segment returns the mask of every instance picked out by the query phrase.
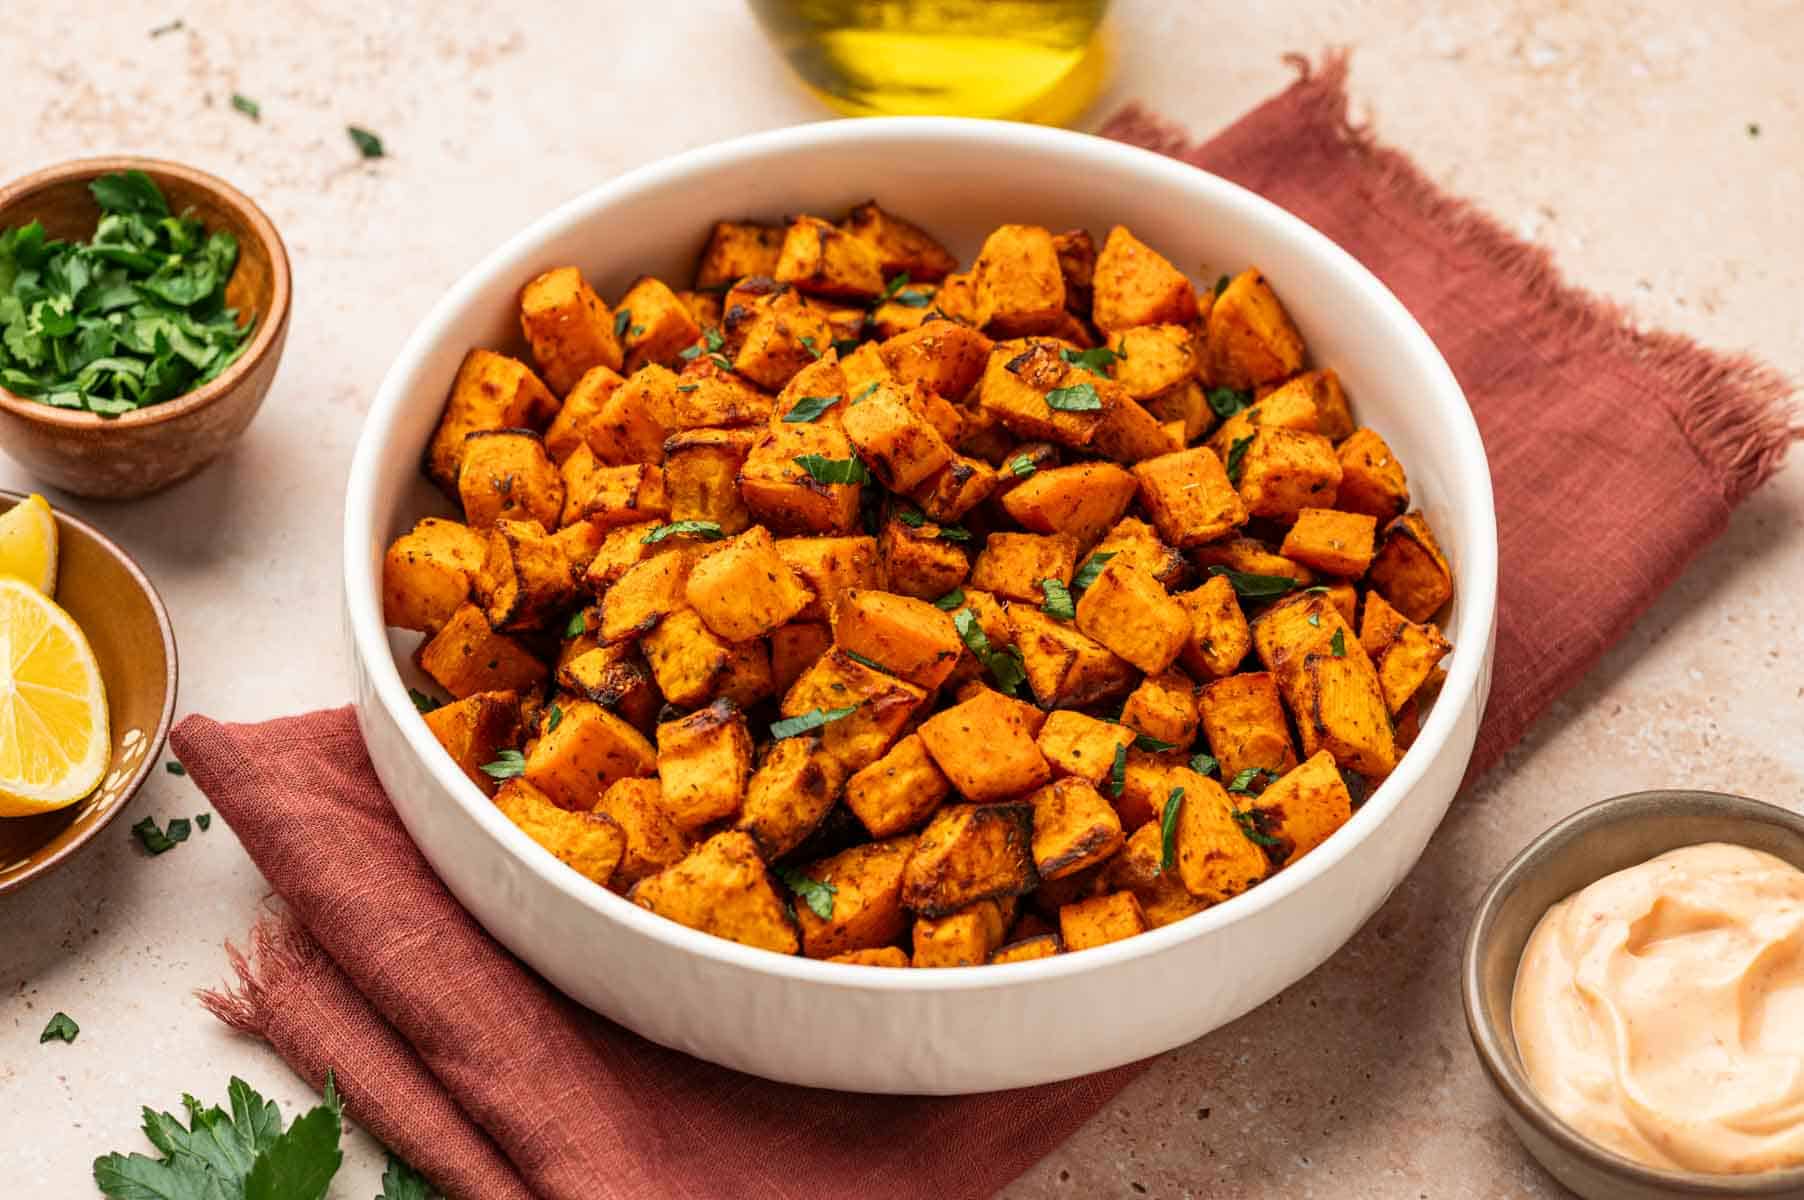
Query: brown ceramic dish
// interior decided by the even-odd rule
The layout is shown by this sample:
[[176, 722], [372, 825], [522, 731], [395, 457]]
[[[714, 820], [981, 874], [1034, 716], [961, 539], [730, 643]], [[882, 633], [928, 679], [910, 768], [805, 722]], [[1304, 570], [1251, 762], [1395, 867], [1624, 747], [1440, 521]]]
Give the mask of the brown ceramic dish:
[[[177, 658], [173, 631], [159, 594], [134, 561], [111, 541], [83, 521], [58, 512], [59, 574], [56, 598], [81, 627], [97, 657], [108, 699], [113, 755], [101, 786], [87, 799], [55, 812], [32, 817], [0, 818], [0, 895], [23, 886], [65, 861], [103, 830], [127, 805], [160, 756], [173, 714], [177, 688]], [[8, 511], [25, 497], [0, 490], [0, 513]]]
[[42, 170], [0, 189], [0, 229], [40, 220], [54, 239], [84, 239], [92, 235], [100, 214], [87, 186], [97, 176], [135, 168], [149, 174], [177, 213], [190, 209], [208, 228], [230, 231], [239, 243], [239, 261], [226, 291], [227, 303], [256, 318], [258, 327], [240, 357], [216, 379], [183, 396], [114, 418], [50, 406], [0, 389], [0, 447], [40, 479], [75, 494], [114, 500], [144, 495], [189, 477], [224, 452], [251, 422], [273, 380], [287, 332], [290, 309], [290, 271], [285, 248], [273, 224], [253, 202], [219, 178], [178, 164], [145, 158], [109, 157], [74, 161]]
[[1653, 1169], [1598, 1146], [1565, 1124], [1541, 1101], [1526, 1077], [1514, 1038], [1511, 1003], [1518, 962], [1535, 925], [1552, 905], [1601, 878], [1677, 848], [1716, 840], [1762, 850], [1804, 869], [1804, 815], [1739, 796], [1697, 791], [1651, 791], [1620, 796], [1585, 808], [1548, 829], [1511, 861], [1481, 900], [1464, 949], [1462, 988], [1467, 1024], [1480, 1061], [1505, 1104], [1505, 1116], [1525, 1147], [1563, 1184], [1587, 1200], [1669, 1200], [1680, 1197], [1744, 1198], [1804, 1196], [1804, 1167], [1746, 1175], [1714, 1175]]

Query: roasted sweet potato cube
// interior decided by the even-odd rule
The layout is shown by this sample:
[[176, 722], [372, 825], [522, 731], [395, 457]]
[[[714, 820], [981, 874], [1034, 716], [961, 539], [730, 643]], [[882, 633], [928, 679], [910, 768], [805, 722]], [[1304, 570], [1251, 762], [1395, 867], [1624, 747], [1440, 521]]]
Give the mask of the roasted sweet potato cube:
[[622, 331], [625, 356], [624, 370], [630, 375], [648, 364], [667, 363], [701, 336], [701, 329], [684, 303], [666, 283], [652, 276], [641, 276], [629, 289], [616, 308], [616, 326]]
[[1180, 652], [1180, 662], [1189, 673], [1203, 679], [1219, 678], [1232, 674], [1252, 647], [1251, 631], [1231, 585], [1225, 576], [1211, 576], [1197, 589], [1173, 597], [1184, 608], [1190, 621], [1190, 635]]
[[1233, 279], [1228, 287], [1218, 295], [1207, 319], [1208, 374], [1215, 385], [1246, 389], [1283, 379], [1301, 369], [1304, 342], [1267, 281], [1255, 268], [1248, 268]]
[[1052, 772], [1015, 704], [1000, 694], [986, 689], [922, 722], [918, 734], [940, 769], [965, 798], [980, 803], [1020, 796], [1049, 781]]
[[852, 588], [876, 588], [880, 582], [880, 566], [876, 539], [868, 536], [779, 538], [775, 544], [777, 553], [816, 598], [798, 614], [798, 619], [813, 621], [826, 620], [832, 606], [845, 591]]
[[718, 698], [729, 698], [743, 708], [775, 693], [768, 646], [761, 640], [731, 643], [713, 633], [693, 609], [684, 606], [670, 613], [643, 637], [642, 646], [660, 692], [671, 704], [694, 708]]
[[771, 276], [775, 271], [785, 236], [785, 228], [752, 222], [718, 221], [714, 226], [700, 256], [694, 278], [694, 285], [698, 290], [718, 288], [751, 276]]
[[771, 631], [768, 639], [773, 681], [776, 693], [784, 693], [832, 644], [831, 628], [824, 622], [793, 621]]
[[902, 892], [902, 905], [927, 916], [945, 916], [978, 901], [1022, 895], [1038, 885], [1032, 854], [1032, 808], [1029, 804], [961, 804], [942, 807], [919, 836], [905, 867]]
[[[836, 365], [843, 378], [842, 405], [848, 405], [867, 391], [871, 384], [894, 380], [881, 354], [878, 343], [866, 342], [850, 353], [838, 357]], [[822, 419], [833, 421], [837, 419], [829, 414]]]
[[1145, 572], [1169, 589], [1184, 581], [1189, 571], [1189, 564], [1182, 554], [1162, 540], [1152, 526], [1135, 517], [1126, 517], [1115, 523], [1092, 548], [1087, 562], [1106, 554], [1110, 556], [1105, 562], [1115, 559]]
[[[719, 328], [715, 331], [720, 337], [719, 345], [705, 333], [699, 349], [708, 353], [720, 352], [730, 360], [737, 355], [756, 316], [775, 298], [791, 293], [801, 307], [808, 308], [803, 297], [787, 284], [780, 283], [768, 275], [756, 275], [739, 279], [727, 288], [722, 297], [722, 316]], [[824, 319], [824, 313], [815, 313]]]
[[1190, 634], [1188, 616], [1184, 607], [1173, 600], [1152, 576], [1119, 559], [1111, 559], [1076, 604], [1076, 622], [1078, 629], [1145, 673], [1156, 674], [1171, 666]]
[[1257, 815], [1259, 828], [1266, 836], [1277, 838], [1281, 845], [1270, 849], [1281, 867], [1294, 862], [1323, 841], [1351, 818], [1351, 796], [1331, 753], [1322, 749], [1274, 782], [1252, 800], [1252, 811]]
[[1008, 706], [1017, 716], [1030, 737], [1037, 738], [1046, 718], [1046, 712], [1027, 700], [1001, 693], [984, 681], [972, 680], [960, 684], [955, 691], [956, 701], [963, 703], [984, 696]]
[[[974, 629], [982, 633], [992, 651], [1004, 651], [1015, 643], [1013, 625], [1004, 606], [992, 594], [972, 588], [961, 588], [949, 598], [941, 597], [941, 601], [952, 606], [948, 611], [952, 612], [956, 630], [959, 611], [968, 610], [974, 619]], [[988, 669], [966, 645], [947, 683], [958, 688], [974, 685], [989, 678]]]
[[569, 391], [544, 435], [545, 448], [553, 460], [562, 465], [579, 446], [586, 446], [587, 424], [601, 415], [614, 391], [624, 384], [624, 378], [615, 371], [605, 367], [595, 367], [586, 372]]
[[602, 619], [598, 634], [602, 643], [614, 643], [642, 636], [654, 628], [666, 617], [686, 605], [685, 590], [693, 559], [688, 553], [669, 553], [650, 558], [630, 568], [607, 590], [602, 603]]
[[1163, 539], [1174, 546], [1188, 548], [1219, 539], [1247, 522], [1248, 511], [1235, 487], [1230, 483], [1220, 460], [1207, 447], [1197, 447], [1139, 462], [1133, 467], [1144, 506]]
[[899, 939], [908, 925], [902, 902], [903, 880], [914, 839], [904, 838], [863, 844], [798, 868], [799, 875], [831, 889], [829, 916], [823, 917], [808, 903], [796, 903], [795, 909], [802, 932], [804, 954], [814, 958], [827, 958], [852, 951], [879, 947]]
[[843, 432], [829, 425], [778, 423], [764, 433], [751, 449], [739, 474], [739, 489], [754, 519], [781, 533], [850, 533], [857, 524], [861, 489], [859, 484], [820, 483], [797, 460], [811, 455], [834, 462], [850, 459], [854, 453]]
[[1271, 427], [1259, 427], [1240, 462], [1239, 492], [1249, 514], [1285, 522], [1293, 522], [1304, 507], [1332, 507], [1341, 481], [1341, 468], [1332, 444], [1321, 435]]
[[1317, 413], [1317, 424], [1314, 430], [1338, 444], [1353, 433], [1356, 427], [1344, 389], [1338, 376], [1332, 369], [1306, 371], [1288, 380], [1266, 399], [1270, 400], [1282, 392], [1298, 393], [1309, 397]]
[[703, 292], [691, 290], [684, 290], [676, 293], [689, 312], [692, 319], [705, 330], [710, 327], [718, 327], [724, 315], [724, 307], [721, 295], [714, 292]]
[[817, 423], [843, 429], [843, 416], [850, 398], [845, 372], [836, 354], [810, 362], [792, 376], [782, 389], [769, 413], [769, 421], [788, 424]]
[[543, 628], [554, 618], [566, 613], [577, 602], [578, 590], [571, 567], [560, 546], [534, 521], [502, 520], [489, 529], [485, 558], [474, 582], [474, 592], [484, 605], [484, 613], [491, 627], [502, 632], [521, 632]]
[[756, 770], [751, 774], [734, 827], [751, 835], [768, 862], [783, 857], [802, 844], [820, 824], [835, 801], [846, 775], [835, 759], [821, 752], [819, 738], [807, 735], [775, 740], [769, 743]]
[[678, 430], [731, 429], [762, 425], [771, 419], [774, 408], [772, 398], [737, 375], [707, 358], [700, 358], [685, 367], [673, 387], [672, 420]]
[[757, 435], [746, 429], [697, 429], [673, 435], [665, 444], [664, 474], [671, 522], [696, 520], [714, 522], [729, 536], [746, 530], [752, 519], [738, 488], [738, 475]]
[[1118, 751], [1125, 751], [1134, 741], [1135, 731], [1122, 724], [1109, 722], [1074, 711], [1058, 710], [1047, 715], [1035, 742], [1056, 775], [1078, 778], [1097, 786], [1103, 785], [1108, 778]]
[[889, 299], [880, 302], [869, 314], [867, 327], [880, 339], [886, 339], [917, 328], [926, 322], [945, 318], [933, 307], [936, 290], [932, 285], [912, 283], [901, 288]]
[[1142, 402], [1169, 392], [1196, 378], [1199, 367], [1190, 328], [1180, 324], [1155, 324], [1117, 329], [1108, 339], [1108, 347], [1120, 356], [1109, 367], [1111, 375], [1130, 397]]
[[839, 647], [877, 663], [887, 671], [929, 690], [938, 687], [950, 674], [964, 648], [950, 614], [923, 600], [883, 591], [851, 589], [840, 594], [833, 611], [834, 640]]
[[664, 522], [656, 520], [647, 520], [627, 525], [616, 526], [605, 531], [599, 546], [588, 562], [583, 574], [583, 584], [597, 595], [602, 594], [635, 566], [654, 558], [670, 554], [687, 555], [695, 540], [685, 535], [671, 535], [649, 544], [644, 539]]
[[1093, 281], [1094, 294], [1091, 317], [1098, 328], [1108, 333], [1136, 326], [1191, 323], [1196, 313], [1196, 294], [1189, 280], [1172, 263], [1137, 239], [1127, 228], [1115, 225], [1107, 237], [1095, 265]]
[[[607, 393], [598, 410], [584, 425], [584, 438], [600, 465], [629, 466], [662, 462], [664, 441], [677, 429], [676, 408], [678, 377], [663, 365], [651, 364], [640, 369]], [[565, 458], [566, 471], [571, 458]]]
[[1198, 567], [1211, 577], [1219, 575], [1218, 567], [1246, 574], [1289, 577], [1300, 587], [1305, 587], [1315, 582], [1314, 574], [1301, 564], [1273, 552], [1268, 545], [1254, 538], [1239, 537], [1227, 539], [1198, 548], [1191, 555]]
[[515, 359], [480, 348], [469, 351], [458, 371], [442, 417], [430, 443], [425, 460], [426, 474], [449, 495], [455, 496], [467, 435], [478, 430], [513, 428], [539, 429], [552, 420], [559, 402], [527, 365]]
[[587, 521], [604, 529], [643, 521], [666, 519], [669, 514], [669, 500], [664, 471], [661, 466], [643, 463], [631, 466], [597, 467], [582, 480], [570, 482], [564, 510], [564, 523]]
[[773, 277], [811, 295], [865, 299], [876, 297], [884, 290], [885, 282], [878, 254], [871, 244], [819, 218], [806, 215], [795, 218], [788, 226]]
[[1268, 607], [1253, 625], [1253, 640], [1261, 662], [1275, 677], [1290, 663], [1311, 652], [1329, 653], [1337, 639], [1343, 649], [1356, 637], [1332, 597], [1324, 592], [1307, 591], [1290, 595]]
[[581, 583], [586, 573], [586, 569], [599, 552], [605, 540], [607, 529], [583, 520], [572, 524], [553, 529], [549, 535], [567, 562], [574, 579]]
[[935, 599], [946, 594], [964, 582], [971, 570], [970, 561], [958, 544], [941, 537], [942, 527], [932, 521], [912, 526], [893, 516], [882, 527], [878, 541], [882, 583], [886, 590], [923, 599]]
[[484, 765], [494, 762], [499, 752], [519, 745], [523, 732], [518, 695], [510, 691], [477, 693], [438, 707], [424, 714], [425, 723], [463, 772], [487, 794], [495, 794], [498, 782], [480, 770]]
[[1135, 475], [1111, 462], [1084, 462], [1037, 471], [1010, 489], [1001, 502], [1008, 515], [1027, 530], [1048, 534], [1063, 534], [1080, 547], [1092, 544], [1120, 519], [1139, 491]]
[[557, 805], [542, 791], [518, 777], [503, 785], [494, 797], [496, 807], [525, 834], [571, 868], [599, 885], [607, 886], [622, 860], [626, 839], [620, 826], [606, 814], [588, 811], [570, 811]]
[[481, 609], [468, 601], [457, 608], [438, 631], [419, 648], [417, 661], [421, 669], [455, 698], [460, 699], [479, 693], [499, 691], [536, 692], [549, 676], [549, 668], [518, 641], [491, 628]]
[[1368, 584], [1410, 621], [1425, 622], [1453, 597], [1453, 582], [1450, 567], [1423, 515], [1417, 510], [1389, 522], [1385, 528], [1379, 549], [1368, 571]]
[[653, 683], [650, 670], [636, 647], [630, 644], [602, 645], [585, 636], [565, 644], [567, 650], [558, 663], [556, 679], [560, 688], [591, 700], [617, 713], [641, 731], [650, 731], [656, 713], [663, 701]]
[[888, 338], [878, 347], [881, 359], [895, 380], [903, 384], [920, 384], [938, 395], [955, 401], [962, 400], [981, 379], [994, 347], [993, 341], [983, 333], [955, 321], [930, 321]]
[[973, 280], [970, 272], [950, 274], [941, 281], [934, 297], [934, 308], [951, 320], [975, 327], [978, 323], [977, 305]]
[[824, 712], [851, 706], [854, 712], [821, 727], [822, 747], [851, 774], [878, 760], [901, 735], [904, 727], [926, 700], [926, 691], [905, 681], [857, 662], [839, 649], [831, 649], [806, 671], [785, 694], [778, 711], [783, 718], [797, 717], [819, 708]]
[[956, 523], [978, 505], [995, 493], [999, 483], [998, 472], [986, 462], [960, 454], [955, 454], [952, 459], [925, 479], [911, 491], [910, 495], [930, 519], [943, 523]]
[[1097, 252], [1094, 240], [1087, 230], [1078, 228], [1053, 235], [1052, 241], [1065, 287], [1066, 310], [1080, 317], [1089, 318], [1092, 309], [1093, 281]]
[[520, 295], [520, 323], [544, 382], [558, 395], [567, 395], [586, 371], [599, 366], [618, 372], [623, 364], [622, 348], [614, 330], [614, 317], [600, 297], [585, 283], [577, 267], [559, 267], [540, 275], [527, 284]]
[[655, 778], [635, 777], [616, 781], [607, 788], [592, 811], [610, 817], [623, 831], [625, 842], [624, 851], [614, 877], [615, 886], [625, 888], [682, 860], [688, 852], [689, 845], [681, 830], [669, 819], [661, 804], [659, 781]]
[[1138, 828], [1127, 840], [1121, 851], [1104, 868], [1105, 883], [1108, 888], [1131, 891], [1139, 902], [1148, 928], [1159, 928], [1209, 907], [1211, 902], [1192, 896], [1184, 886], [1176, 869], [1163, 870], [1163, 832], [1158, 822], [1149, 821]]
[[1187, 747], [1195, 740], [1199, 719], [1195, 684], [1186, 674], [1174, 668], [1160, 673], [1147, 675], [1130, 695], [1122, 711], [1121, 723], [1137, 733], [1179, 748]]
[[953, 459], [953, 450], [935, 427], [917, 414], [898, 385], [882, 383], [845, 412], [841, 420], [846, 436], [880, 482], [891, 491], [907, 493]]
[[1184, 440], [1180, 423], [1174, 423], [1169, 428], [1143, 406], [1125, 394], [1119, 386], [1106, 380], [1093, 386], [1103, 403], [1103, 419], [1097, 426], [1087, 447], [1089, 451], [1120, 462], [1129, 464], [1184, 450]]
[[424, 518], [408, 533], [393, 541], [385, 553], [383, 571], [383, 609], [386, 625], [424, 632], [430, 632], [442, 626], [469, 596], [472, 582], [486, 552], [486, 538], [461, 523], [437, 518]]
[[1050, 231], [1038, 226], [1002, 225], [985, 239], [972, 270], [978, 324], [996, 336], [1007, 337], [1053, 332], [1066, 317], [1064, 280]]
[[934, 237], [916, 225], [881, 208], [873, 199], [852, 207], [842, 225], [847, 232], [870, 245], [876, 254], [880, 269], [886, 279], [898, 273], [905, 273], [913, 281], [933, 281], [941, 279], [957, 268], [957, 261]]
[[1001, 944], [1006, 928], [1003, 906], [997, 900], [984, 900], [942, 917], [919, 917], [912, 928], [913, 951], [912, 966], [920, 968], [970, 966], [984, 964]]
[[918, 733], [902, 738], [884, 755], [852, 776], [846, 783], [845, 802], [874, 838], [883, 838], [914, 830], [927, 820], [951, 791], [951, 784], [930, 755]]
[[1039, 603], [1045, 599], [1041, 581], [1049, 578], [1068, 585], [1076, 568], [1077, 543], [1067, 536], [996, 532], [987, 539], [972, 568], [970, 579], [972, 586], [1008, 599]]
[[987, 961], [993, 965], [1036, 960], [1055, 956], [1063, 952], [1063, 944], [1057, 932], [1047, 932], [1011, 941], [995, 950]]
[[1212, 754], [1218, 760], [1223, 778], [1230, 779], [1250, 766], [1281, 774], [1295, 766], [1297, 760], [1277, 685], [1270, 672], [1250, 672], [1219, 679], [1202, 687], [1198, 696], [1200, 720]]
[[[735, 370], [769, 392], [781, 390], [793, 375], [826, 353], [833, 341], [833, 329], [825, 314], [807, 304], [797, 293], [783, 289], [754, 304], [740, 326], [742, 337], [732, 360]], [[729, 304], [727, 320], [731, 322], [734, 314]]]
[[1343, 644], [1344, 653], [1308, 653], [1286, 664], [1278, 678], [1296, 722], [1305, 755], [1312, 755], [1319, 749], [1327, 749], [1340, 765], [1377, 780], [1393, 771], [1398, 757], [1394, 734], [1376, 670], [1362, 646], [1348, 638]]
[[1234, 816], [1235, 808], [1227, 792], [1215, 780], [1181, 768], [1172, 775], [1183, 790], [1175, 834], [1177, 870], [1184, 887], [1194, 896], [1216, 904], [1253, 886], [1268, 874], [1271, 868], [1265, 853], [1246, 836], [1246, 832]]
[[1377, 522], [1368, 515], [1325, 508], [1304, 507], [1298, 514], [1296, 522], [1287, 534], [1280, 549], [1283, 555], [1329, 575], [1357, 578], [1365, 573], [1373, 556]]
[[549, 529], [558, 527], [564, 503], [564, 483], [556, 464], [552, 461], [539, 434], [529, 429], [477, 430], [468, 435], [458, 480], [458, 494], [468, 525], [485, 529], [500, 519], [537, 521]]
[[[1101, 394], [1097, 390], [1098, 378], [1062, 358], [1063, 344], [1046, 338], [1000, 342], [988, 357], [977, 391], [980, 408], [1018, 437], [1078, 448], [1088, 446], [1105, 417]], [[1060, 392], [1059, 403], [1066, 407], [1054, 408], [1048, 401], [1053, 392]], [[1096, 402], [1094, 408], [1089, 406], [1092, 393]]]
[[657, 730], [657, 766], [661, 791], [660, 801], [678, 828], [692, 831], [738, 812], [751, 772], [752, 742], [742, 714], [733, 701], [722, 699], [677, 720], [661, 723]]
[[1148, 926], [1138, 900], [1132, 892], [1117, 891], [1062, 906], [1058, 911], [1061, 941], [1066, 952], [1079, 951], [1117, 941], [1145, 932]]
[[1419, 624], [1408, 620], [1388, 603], [1382, 594], [1373, 590], [1366, 597], [1360, 641], [1377, 670], [1386, 706], [1395, 715], [1435, 671], [1439, 662], [1451, 648], [1439, 628], [1430, 623]]
[[1240, 409], [1224, 420], [1211, 436], [1208, 443], [1211, 450], [1226, 461], [1234, 445], [1249, 438], [1261, 428], [1281, 428], [1307, 433], [1317, 433], [1319, 416], [1311, 393], [1284, 385], [1251, 405]]
[[591, 810], [609, 786], [618, 779], [651, 776], [657, 765], [656, 751], [646, 737], [616, 714], [589, 700], [574, 699], [560, 705], [563, 716], [552, 729], [543, 730], [527, 754], [524, 777], [562, 806], [574, 810]]
[[1182, 761], [1181, 757], [1167, 753], [1128, 749], [1120, 794], [1115, 793], [1112, 773], [1100, 789], [1111, 798], [1127, 831], [1135, 831], [1150, 823], [1156, 823], [1165, 802], [1174, 784], [1172, 776]]
[[1131, 665], [1072, 625], [1046, 615], [1037, 607], [1020, 604], [1010, 606], [1009, 615], [1015, 634], [1015, 644], [1022, 654], [1025, 673], [1036, 700], [1045, 707], [1084, 707], [1127, 693], [1134, 685], [1137, 674]]
[[697, 930], [782, 954], [795, 954], [801, 945], [786, 900], [775, 888], [750, 836], [736, 830], [716, 833], [677, 864], [634, 885], [628, 897], [642, 907]]
[[830, 956], [826, 961], [851, 965], [886, 968], [906, 968], [911, 966], [910, 954], [897, 946], [884, 946], [851, 951]]
[[1383, 525], [1404, 514], [1408, 508], [1410, 495], [1403, 467], [1379, 434], [1369, 428], [1359, 428], [1349, 435], [1337, 446], [1337, 455], [1342, 468], [1342, 479], [1334, 505], [1346, 511], [1366, 514]]
[[685, 590], [686, 600], [716, 634], [729, 641], [740, 642], [760, 637], [798, 615], [814, 597], [778, 554], [769, 530], [758, 524], [701, 556], [690, 571]]
[[1106, 860], [1122, 847], [1124, 839], [1121, 821], [1113, 806], [1087, 781], [1068, 775], [1037, 790], [1030, 799], [1034, 811], [1032, 844], [1036, 869], [1042, 881], [1060, 878]]

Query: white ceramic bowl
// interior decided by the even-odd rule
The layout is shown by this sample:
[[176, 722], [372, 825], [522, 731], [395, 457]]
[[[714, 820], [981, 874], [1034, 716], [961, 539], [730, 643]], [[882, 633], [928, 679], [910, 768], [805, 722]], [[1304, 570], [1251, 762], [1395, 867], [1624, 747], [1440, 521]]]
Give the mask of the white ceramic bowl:
[[[1022, 125], [926, 117], [810, 124], [685, 153], [600, 186], [553, 212], [485, 258], [445, 296], [407, 343], [376, 396], [351, 469], [345, 528], [346, 599], [360, 720], [372, 760], [408, 830], [451, 891], [496, 938], [570, 996], [656, 1042], [757, 1075], [805, 1085], [874, 1092], [959, 1093], [1032, 1085], [1109, 1068], [1184, 1044], [1254, 1008], [1323, 962], [1371, 915], [1415, 862], [1461, 782], [1488, 690], [1496, 583], [1495, 523], [1486, 454], [1458, 383], [1430, 340], [1389, 290], [1331, 241], [1251, 192], [1174, 161], [1100, 138]], [[1035, 962], [936, 971], [871, 969], [776, 955], [696, 932], [647, 912], [577, 875], [516, 830], [440, 750], [412, 705], [378, 602], [383, 547], [424, 513], [444, 511], [417, 468], [459, 361], [469, 347], [517, 345], [516, 293], [526, 280], [553, 266], [577, 264], [604, 295], [617, 296], [643, 271], [687, 279], [705, 232], [716, 218], [838, 212], [871, 196], [926, 226], [968, 262], [988, 230], [1006, 221], [1091, 229], [1099, 238], [1119, 222], [1183, 266], [1213, 274], [1256, 262], [1274, 285], [1319, 361], [1340, 371], [1360, 418], [1380, 430], [1405, 463], [1414, 497], [1438, 533], [1456, 574], [1448, 679], [1414, 746], [1346, 827], [1300, 862], [1242, 896], [1159, 930], [1101, 948]]]

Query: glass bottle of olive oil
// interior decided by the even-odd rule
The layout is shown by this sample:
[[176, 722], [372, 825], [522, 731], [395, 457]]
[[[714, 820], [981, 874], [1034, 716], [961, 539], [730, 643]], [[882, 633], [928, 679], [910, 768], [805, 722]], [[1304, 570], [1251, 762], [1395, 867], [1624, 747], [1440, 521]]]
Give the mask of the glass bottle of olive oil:
[[848, 115], [913, 114], [988, 117], [1061, 124], [1074, 120], [1101, 90], [1106, 63], [1099, 27], [1108, 0], [750, 0], [752, 9], [802, 82], [829, 106]]

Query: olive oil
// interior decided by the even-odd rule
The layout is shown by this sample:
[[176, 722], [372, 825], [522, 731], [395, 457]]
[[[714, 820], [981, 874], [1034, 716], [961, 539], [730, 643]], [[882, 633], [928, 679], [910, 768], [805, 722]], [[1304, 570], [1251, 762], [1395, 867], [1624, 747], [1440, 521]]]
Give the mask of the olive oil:
[[849, 115], [951, 115], [1013, 119], [1060, 125], [1074, 120], [1100, 92], [1107, 63], [1099, 27], [1107, 0], [751, 0], [751, 7], [802, 82], [832, 108]]

